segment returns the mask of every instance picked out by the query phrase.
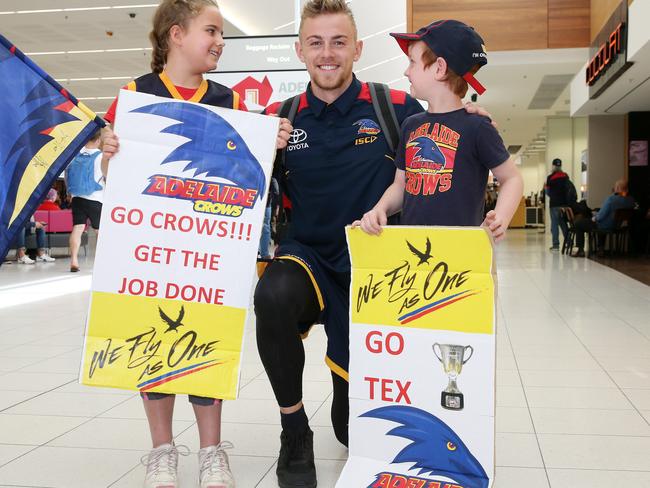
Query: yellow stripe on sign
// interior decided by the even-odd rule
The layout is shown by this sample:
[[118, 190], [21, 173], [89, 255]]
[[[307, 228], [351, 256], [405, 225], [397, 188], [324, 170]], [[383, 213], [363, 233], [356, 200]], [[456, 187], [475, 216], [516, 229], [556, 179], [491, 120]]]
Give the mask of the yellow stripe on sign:
[[495, 281], [493, 275], [493, 256], [491, 242], [485, 230], [479, 228], [403, 227], [386, 227], [380, 236], [370, 236], [357, 229], [347, 229], [352, 265], [351, 309], [352, 322], [358, 323], [489, 334], [494, 334], [495, 298]]
[[52, 165], [57, 159], [77, 137], [87, 125], [91, 122], [83, 111], [76, 106], [69, 112], [80, 120], [67, 122], [54, 127], [50, 134], [53, 139], [43, 146], [32, 159], [28, 164], [19, 184], [13, 213], [9, 221], [9, 226], [15, 220], [25, 205]]
[[[246, 309], [160, 298], [150, 298], [99, 292], [93, 292], [83, 358], [82, 383], [93, 386], [105, 386], [125, 389], [169, 393], [185, 393], [214, 398], [232, 399], [236, 397]], [[162, 292], [166, 285], [161, 282], [158, 286]]]

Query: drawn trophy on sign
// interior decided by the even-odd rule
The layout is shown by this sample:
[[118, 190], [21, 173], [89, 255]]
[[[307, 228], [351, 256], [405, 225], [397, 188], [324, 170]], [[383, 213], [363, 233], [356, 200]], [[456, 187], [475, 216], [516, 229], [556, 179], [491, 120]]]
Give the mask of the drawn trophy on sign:
[[437, 358], [442, 364], [445, 372], [449, 377], [449, 382], [446, 389], [441, 394], [441, 404], [443, 408], [451, 410], [462, 410], [464, 407], [464, 395], [459, 389], [456, 380], [460, 374], [463, 366], [473, 355], [473, 349], [471, 345], [464, 346], [460, 345], [444, 344], [434, 343], [432, 347], [433, 351]]

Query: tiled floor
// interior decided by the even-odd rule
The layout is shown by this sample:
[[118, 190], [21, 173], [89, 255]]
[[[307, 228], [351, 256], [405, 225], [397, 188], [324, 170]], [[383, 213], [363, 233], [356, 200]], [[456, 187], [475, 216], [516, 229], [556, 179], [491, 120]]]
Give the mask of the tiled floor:
[[622, 273], [646, 284], [650, 286], [650, 254], [647, 253], [643, 254], [638, 254], [627, 256], [608, 256], [602, 257], [594, 256], [591, 258], [600, 263], [613, 268]]
[[[542, 234], [524, 230], [511, 232], [508, 241], [498, 247], [499, 287], [499, 314], [497, 396], [496, 488], [650, 487], [650, 287], [590, 260], [573, 258], [549, 253]], [[53, 264], [29, 266], [7, 265], [0, 269], [0, 486], [89, 488], [139, 487], [144, 473], [139, 461], [148, 449], [148, 431], [140, 399], [128, 392], [85, 388], [76, 382], [88, 295], [90, 260], [82, 264], [84, 270], [77, 275], [68, 274], [65, 259]], [[232, 466], [240, 488], [275, 487], [274, 464], [279, 445], [279, 421], [271, 390], [256, 352], [253, 327], [248, 328], [240, 399], [224, 406], [224, 437], [234, 442]], [[305, 402], [315, 434], [319, 488], [333, 487], [347, 452], [336, 442], [329, 426], [330, 375], [322, 362], [325, 335], [318, 327], [306, 342], [307, 356]], [[183, 487], [196, 486], [197, 440], [193, 416], [186, 399], [178, 399], [175, 420], [177, 443], [188, 445], [194, 454], [181, 460], [180, 474]]]

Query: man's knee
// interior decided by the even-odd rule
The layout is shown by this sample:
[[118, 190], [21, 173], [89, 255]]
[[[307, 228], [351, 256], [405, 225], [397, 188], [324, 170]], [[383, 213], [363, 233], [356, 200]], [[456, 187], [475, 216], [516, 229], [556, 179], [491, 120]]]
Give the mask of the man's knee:
[[271, 318], [276, 317], [280, 314], [284, 315], [288, 312], [295, 309], [295, 290], [291, 290], [289, 286], [286, 286], [286, 281], [279, 275], [283, 272], [278, 268], [284, 263], [271, 262], [267, 267], [259, 281], [255, 290], [254, 297], [254, 307], [257, 318]]

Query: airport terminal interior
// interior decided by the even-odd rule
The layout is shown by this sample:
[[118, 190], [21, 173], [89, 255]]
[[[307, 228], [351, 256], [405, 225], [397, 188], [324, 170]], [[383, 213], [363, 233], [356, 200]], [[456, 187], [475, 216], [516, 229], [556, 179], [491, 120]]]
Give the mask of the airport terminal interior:
[[[353, 69], [359, 80], [386, 83], [391, 89], [409, 92], [410, 82], [403, 74], [408, 60], [389, 32], [413, 32], [437, 19], [458, 19], [472, 26], [484, 37], [488, 63], [475, 76], [488, 89], [477, 97], [471, 87], [466, 98], [488, 111], [523, 179], [523, 195], [503, 241], [494, 244], [495, 308], [495, 351], [486, 366], [495, 393], [484, 398], [489, 419], [470, 420], [494, 427], [479, 458], [492, 460], [490, 480], [456, 485], [452, 476], [435, 485], [425, 472], [395, 464], [412, 478], [371, 478], [363, 485], [341, 481], [347, 459], [369, 441], [351, 430], [350, 450], [335, 438], [330, 413], [333, 396], [331, 359], [326, 365], [327, 337], [322, 323], [314, 326], [304, 341], [303, 404], [313, 433], [315, 462], [319, 488], [563, 488], [622, 487], [650, 488], [650, 29], [650, 0], [455, 0], [350, 0], [363, 50]], [[92, 289], [97, 291], [98, 273], [109, 273], [112, 263], [99, 255], [110, 251], [96, 244], [108, 238], [88, 225], [83, 232], [76, 273], [72, 272], [68, 239], [73, 226], [70, 211], [61, 223], [47, 210], [45, 261], [33, 236], [27, 238], [25, 261], [12, 246], [0, 268], [0, 488], [126, 488], [142, 486], [152, 437], [138, 391], [79, 384]], [[0, 0], [0, 33], [98, 116], [104, 117], [121, 87], [150, 70], [151, 49], [148, 37], [158, 0]], [[294, 51], [303, 0], [218, 0], [224, 23], [225, 48], [216, 70], [205, 77], [234, 89], [252, 112], [306, 91], [311, 76]], [[252, 291], [258, 279], [251, 261], [236, 279], [254, 276], [250, 288], [240, 292], [247, 304], [237, 399], [223, 402], [222, 439], [233, 443], [227, 452], [237, 488], [277, 488], [276, 471], [282, 426], [275, 395], [258, 351]], [[198, 486], [200, 445], [195, 416], [186, 395], [177, 395], [172, 432], [179, 452], [178, 487]], [[576, 205], [549, 206], [548, 184], [560, 170], [574, 184]], [[434, 354], [411, 358], [414, 370], [436, 367], [441, 377], [431, 378], [430, 394], [437, 406], [447, 380]], [[613, 228], [597, 228], [597, 213], [614, 193], [630, 198], [630, 207], [615, 211]], [[486, 211], [497, 202], [501, 184], [490, 174], [485, 197]], [[66, 184], [62, 177], [53, 182], [53, 200], [65, 207]], [[457, 383], [468, 389], [473, 361], [468, 358]], [[297, 150], [304, 139], [294, 132], [288, 142]], [[559, 243], [554, 242], [552, 222], [559, 220]], [[273, 224], [273, 237], [277, 241], [281, 225]], [[5, 156], [0, 136], [0, 164]], [[404, 449], [406, 440], [391, 440]]]

